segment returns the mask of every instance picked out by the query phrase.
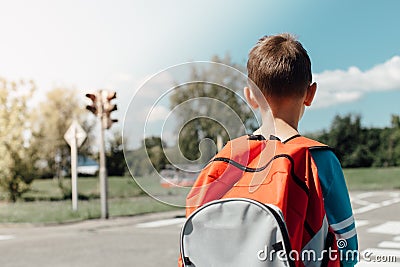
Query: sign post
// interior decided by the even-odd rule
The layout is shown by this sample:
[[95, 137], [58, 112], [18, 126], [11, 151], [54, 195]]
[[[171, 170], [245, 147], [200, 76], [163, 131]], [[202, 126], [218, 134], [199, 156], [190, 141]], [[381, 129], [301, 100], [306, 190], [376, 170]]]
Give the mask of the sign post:
[[72, 199], [72, 207], [73, 211], [77, 211], [78, 207], [78, 203], [77, 182], [77, 158], [78, 154], [77, 150], [83, 143], [87, 136], [86, 132], [82, 128], [76, 120], [74, 120], [64, 136], [65, 139], [71, 148], [71, 177]]

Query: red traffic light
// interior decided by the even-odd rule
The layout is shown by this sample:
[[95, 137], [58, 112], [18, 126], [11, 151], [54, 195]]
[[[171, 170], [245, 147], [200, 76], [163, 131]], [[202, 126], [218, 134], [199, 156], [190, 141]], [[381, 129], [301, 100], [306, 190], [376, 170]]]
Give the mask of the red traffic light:
[[86, 94], [86, 97], [90, 98], [93, 102], [96, 102], [96, 98], [97, 98], [95, 94], [88, 94], [90, 93]]
[[92, 104], [91, 105], [87, 105], [86, 108], [86, 109], [90, 111], [94, 114], [97, 115], [98, 113], [98, 106], [97, 108], [98, 104], [98, 99], [96, 95], [97, 94], [86, 94], [86, 98], [87, 96], [92, 102]]
[[93, 106], [89, 105], [87, 105], [86, 108], [88, 110], [96, 115], [97, 115], [98, 111], [97, 113], [97, 108]]

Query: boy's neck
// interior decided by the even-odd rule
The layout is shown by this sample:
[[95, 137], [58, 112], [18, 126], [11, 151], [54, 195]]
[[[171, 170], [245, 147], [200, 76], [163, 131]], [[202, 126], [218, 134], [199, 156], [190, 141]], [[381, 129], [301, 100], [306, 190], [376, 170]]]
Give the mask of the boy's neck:
[[295, 135], [299, 134], [299, 133], [297, 129], [298, 125], [298, 121], [294, 122], [295, 121], [290, 122], [285, 120], [281, 118], [274, 118], [275, 128], [275, 135], [281, 139], [283, 141]]
[[268, 138], [271, 133], [283, 141], [295, 135], [299, 134], [298, 129], [298, 125], [302, 112], [302, 107], [298, 105], [292, 105], [290, 109], [275, 109], [272, 107], [273, 111], [262, 112], [262, 120], [263, 124], [254, 134], [261, 134], [267, 138]]
[[274, 117], [272, 125], [271, 123], [265, 123], [264, 119], [262, 125], [259, 129], [254, 132], [254, 134], [260, 134], [267, 138], [272, 134], [273, 135], [277, 137], [281, 140], [283, 141], [295, 135], [299, 134], [298, 130], [297, 129], [297, 124], [295, 127], [291, 125], [284, 120], [280, 118], [275, 118]]

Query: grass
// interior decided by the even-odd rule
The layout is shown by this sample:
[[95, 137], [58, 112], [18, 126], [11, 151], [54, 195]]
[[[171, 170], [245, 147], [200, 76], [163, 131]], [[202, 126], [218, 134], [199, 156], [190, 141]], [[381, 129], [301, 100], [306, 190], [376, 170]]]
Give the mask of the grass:
[[[78, 202], [78, 211], [74, 212], [72, 209], [71, 201], [49, 201], [27, 202], [8, 203], [0, 205], [0, 223], [32, 223], [36, 224], [49, 223], [57, 223], [79, 221], [83, 220], [100, 218], [100, 199], [93, 199], [95, 200], [83, 201]], [[138, 198], [113, 199], [109, 200], [109, 217], [134, 215], [155, 212], [172, 210], [177, 208], [161, 203], [147, 196], [137, 197]]]
[[[35, 180], [32, 185], [32, 190], [23, 195], [23, 201], [15, 203], [0, 202], [0, 223], [57, 223], [99, 218], [101, 214], [100, 210], [99, 187], [99, 183], [98, 178], [88, 178], [78, 178], [78, 194], [81, 198], [78, 202], [78, 211], [73, 211], [70, 198], [66, 201], [61, 189], [58, 185], [58, 181], [52, 180]], [[148, 196], [135, 181], [130, 177], [109, 177], [108, 181], [109, 189], [109, 213], [110, 217], [121, 216], [129, 216], [146, 213], [173, 210], [178, 208], [162, 203]], [[169, 200], [173, 203], [181, 203], [187, 193], [175, 188], [167, 189], [161, 187], [158, 178], [154, 176], [145, 177], [137, 178], [140, 184], [155, 197], [165, 200]], [[70, 187], [70, 179], [66, 179], [62, 182], [66, 188]]]
[[[23, 195], [24, 201], [20, 201], [16, 203], [8, 203], [4, 201], [0, 202], [0, 223], [57, 223], [100, 218], [99, 183], [97, 178], [78, 178], [78, 192], [80, 199], [77, 212], [72, 211], [70, 198], [66, 200], [62, 190], [60, 188], [57, 181], [51, 180], [34, 180], [31, 191]], [[134, 180], [130, 177], [109, 177], [109, 211], [110, 217], [119, 216], [129, 216], [139, 214], [177, 209], [176, 207], [164, 204], [148, 196], [142, 189], [150, 193], [155, 198], [164, 200], [171, 203], [183, 203], [185, 197], [189, 189], [184, 190], [177, 188], [164, 188], [160, 186], [159, 179], [155, 176], [149, 176], [147, 177], [141, 177]], [[349, 190], [383, 190], [400, 189], [400, 167], [395, 168], [367, 168], [345, 169], [344, 172]], [[65, 188], [70, 188], [70, 180], [66, 178], [63, 182]]]
[[387, 190], [400, 189], [400, 167], [393, 167], [389, 168], [364, 168], [344, 169], [344, 173], [349, 190]]
[[[35, 180], [31, 187], [31, 191], [24, 194], [22, 198], [26, 201], [36, 201], [40, 200], [49, 201], [64, 200], [65, 197], [61, 189], [58, 185], [58, 181], [54, 180]], [[139, 196], [145, 194], [135, 181], [130, 177], [109, 177], [108, 181], [109, 191], [109, 198], [126, 198]], [[99, 179], [96, 177], [87, 177], [83, 178], [78, 178], [78, 194], [80, 198], [85, 200], [99, 198]], [[71, 184], [70, 179], [64, 179], [62, 183], [65, 189], [70, 192]]]

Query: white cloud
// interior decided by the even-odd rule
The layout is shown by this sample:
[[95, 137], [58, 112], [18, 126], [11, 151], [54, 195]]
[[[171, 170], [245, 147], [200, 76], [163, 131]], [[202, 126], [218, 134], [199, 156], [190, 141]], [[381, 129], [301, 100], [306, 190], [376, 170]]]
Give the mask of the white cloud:
[[400, 56], [394, 56], [393, 58], [368, 70], [362, 71], [356, 67], [351, 67], [347, 70], [341, 70], [325, 71], [318, 74], [313, 74], [318, 85], [318, 89], [316, 98], [313, 107], [318, 108], [330, 106], [342, 103], [355, 101], [362, 97], [365, 93], [372, 92], [400, 89]]
[[163, 106], [156, 106], [152, 109], [151, 110], [149, 114], [148, 121], [149, 122], [162, 121], [166, 120], [167, 117], [170, 111], [169, 110], [169, 109]]

